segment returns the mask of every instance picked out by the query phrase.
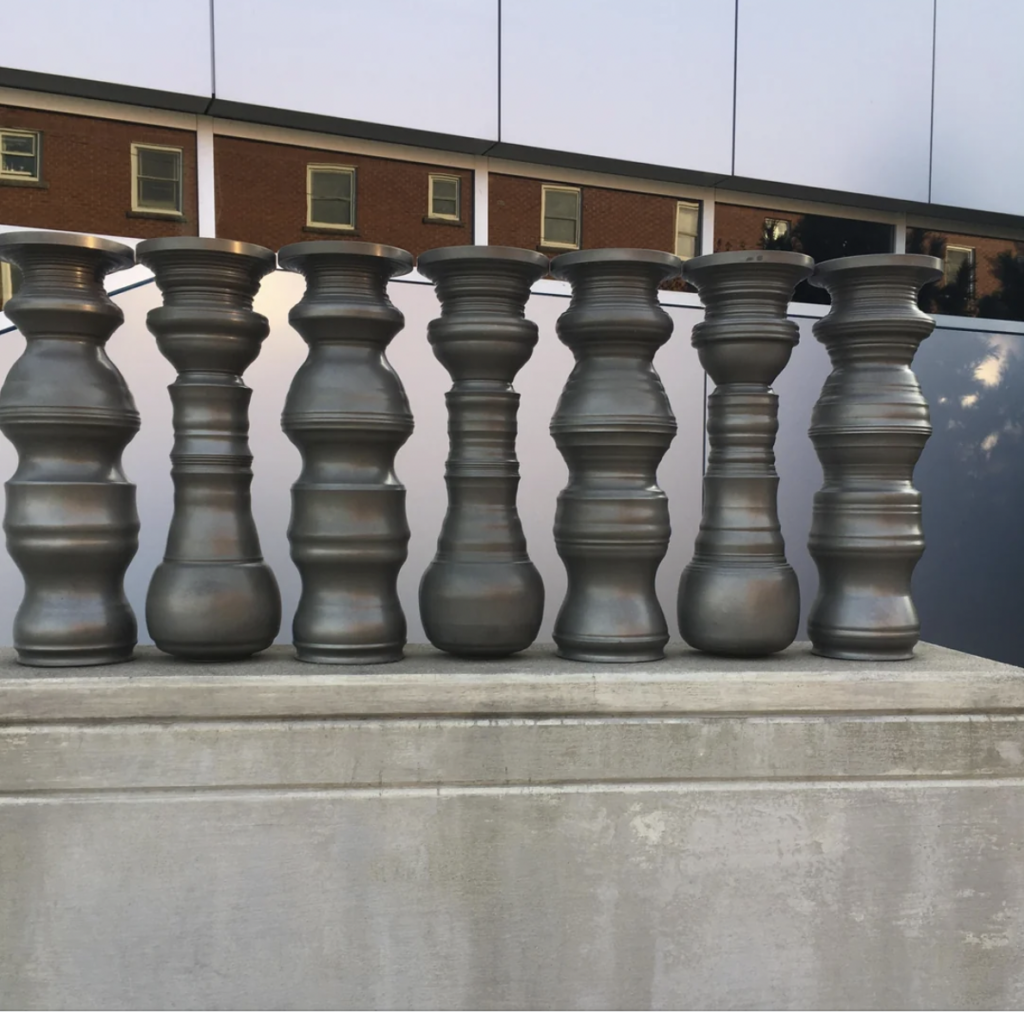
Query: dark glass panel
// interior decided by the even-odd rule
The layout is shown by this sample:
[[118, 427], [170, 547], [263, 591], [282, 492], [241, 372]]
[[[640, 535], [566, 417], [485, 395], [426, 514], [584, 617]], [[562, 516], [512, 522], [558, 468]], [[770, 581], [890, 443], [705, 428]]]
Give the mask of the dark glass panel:
[[[734, 250], [765, 249], [791, 250], [805, 253], [818, 262], [849, 256], [893, 252], [894, 230], [889, 224], [816, 214], [801, 214], [774, 209], [715, 203], [715, 252]], [[829, 298], [825, 291], [803, 282], [797, 288], [794, 301], [827, 305]]]
[[922, 493], [926, 551], [915, 572], [914, 592], [922, 623], [922, 639], [1017, 665], [1024, 665], [1024, 625], [1020, 618], [1024, 604], [1024, 499], [1024, 336], [937, 329], [921, 347], [914, 366], [930, 406], [933, 430], [915, 473], [915, 483]]
[[907, 252], [923, 253], [937, 257], [945, 262], [943, 281], [924, 287], [919, 298], [920, 307], [926, 312], [970, 317], [1024, 321], [1024, 242], [1019, 241], [913, 227], [907, 229]]

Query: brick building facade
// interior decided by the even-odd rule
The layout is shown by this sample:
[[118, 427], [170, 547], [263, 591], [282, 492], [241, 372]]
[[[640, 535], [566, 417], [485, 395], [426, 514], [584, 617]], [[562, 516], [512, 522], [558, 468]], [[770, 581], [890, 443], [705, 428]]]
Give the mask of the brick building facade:
[[[39, 180], [29, 182], [0, 176], [0, 222], [20, 226], [143, 238], [198, 234], [195, 132], [136, 123], [0, 105], [0, 129], [39, 134]], [[139, 144], [182, 149], [181, 215], [133, 212], [133, 145]]]
[[[580, 187], [580, 249], [617, 247], [661, 249], [674, 252], [677, 198], [586, 185]], [[566, 250], [542, 244], [542, 190], [547, 180], [491, 173], [489, 189], [489, 243], [496, 244], [539, 250], [553, 255]], [[572, 187], [571, 182], [550, 185]]]
[[[86, 107], [75, 112], [7, 104], [0, 107], [0, 225], [85, 232], [140, 238], [204, 234], [249, 241], [274, 250], [293, 242], [321, 239], [350, 239], [394, 245], [418, 255], [429, 248], [485, 241], [474, 224], [475, 177], [466, 159], [438, 154], [439, 161], [410, 160], [398, 146], [334, 141], [294, 131], [236, 137], [229, 123], [206, 134], [204, 190], [198, 177], [198, 120], [181, 117], [165, 126], [131, 120], [147, 111]], [[769, 198], [760, 206], [714, 199], [714, 236], [700, 237], [701, 200], [658, 191], [658, 184], [645, 184], [643, 193], [610, 176], [610, 187], [591, 172], [551, 181], [539, 173], [518, 176], [507, 164], [487, 170], [487, 237], [489, 243], [538, 250], [553, 256], [573, 248], [634, 247], [689, 253], [794, 246], [818, 258], [895, 250], [895, 230], [891, 223], [819, 212], [773, 209]], [[946, 296], [936, 300], [930, 311], [956, 314], [1022, 317], [1017, 293], [1002, 291], [1000, 255], [1024, 256], [1024, 241], [913, 227], [907, 227], [907, 249], [946, 257]], [[155, 213], [140, 204], [140, 149], [179, 152], [174, 210]], [[312, 179], [325, 173], [344, 180], [346, 224], [327, 224], [313, 213], [318, 199]], [[967, 297], [958, 297], [951, 282], [966, 259], [973, 277]], [[35, 144], [33, 172], [19, 174], [20, 157], [12, 143]], [[0, 304], [17, 283], [9, 268], [0, 268]], [[825, 296], [804, 286], [798, 296], [815, 302]], [[206, 193], [204, 226], [200, 222], [200, 191]], [[445, 187], [443, 201], [435, 201], [437, 180]], [[678, 278], [664, 287], [686, 289]], [[157, 177], [155, 193], [168, 184]]]
[[[223, 136], [215, 137], [217, 235], [250, 242], [276, 250], [289, 243], [321, 239], [349, 239], [393, 245], [417, 254], [434, 247], [473, 243], [473, 172], [434, 165]], [[355, 225], [351, 230], [307, 225], [307, 167], [311, 165], [350, 167], [355, 170]], [[429, 220], [429, 177], [433, 172], [459, 178], [459, 220]]]

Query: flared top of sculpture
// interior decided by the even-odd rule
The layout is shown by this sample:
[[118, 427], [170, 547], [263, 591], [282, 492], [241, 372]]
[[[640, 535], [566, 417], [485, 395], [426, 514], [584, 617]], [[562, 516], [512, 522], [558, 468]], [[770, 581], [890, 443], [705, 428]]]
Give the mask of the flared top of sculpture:
[[[752, 359], [747, 364], [756, 369], [746, 378], [735, 378], [727, 381], [770, 383], [788, 360], [789, 351], [780, 347], [773, 352], [762, 345], [780, 343], [796, 344], [799, 336], [797, 325], [786, 319], [787, 309], [797, 284], [810, 276], [814, 267], [814, 260], [805, 254], [786, 251], [730, 251], [691, 258], [683, 265], [683, 278], [696, 288], [705, 307], [705, 318], [694, 327], [691, 340], [698, 349], [705, 349], [712, 342], [730, 345], [712, 353], [716, 359], [726, 356], [739, 362], [751, 356], [768, 357], [757, 365]], [[712, 370], [711, 361], [702, 350], [701, 359], [705, 369]], [[736, 372], [723, 361], [727, 374]], [[716, 383], [725, 381], [715, 376]]]
[[785, 251], [732, 251], [693, 258], [684, 264], [683, 277], [695, 286], [705, 307], [705, 317], [693, 327], [691, 342], [698, 350], [701, 363], [716, 385], [744, 383], [770, 385], [788, 362], [792, 347], [799, 341], [799, 328], [787, 315], [787, 307], [797, 284], [812, 273], [814, 261], [804, 254]]
[[813, 323], [813, 333], [828, 349], [834, 365], [853, 360], [909, 364], [919, 343], [934, 330], [935, 319], [918, 308], [917, 295], [922, 286], [943, 278], [942, 263], [938, 258], [917, 254], [876, 254], [835, 259], [819, 264], [810, 279], [811, 283], [828, 291], [831, 299], [829, 314]]
[[18, 264], [19, 254], [26, 248], [32, 246], [64, 247], [82, 250], [94, 250], [102, 254], [106, 269], [104, 273], [111, 273], [131, 267], [135, 264], [135, 253], [130, 247], [115, 241], [85, 234], [30, 230], [8, 232], [0, 235], [0, 259]]
[[819, 287], [828, 287], [825, 283], [829, 278], [839, 273], [859, 269], [888, 271], [897, 268], [909, 268], [930, 270], [935, 273], [935, 278], [926, 278], [925, 282], [935, 280], [942, 276], [942, 261], [935, 257], [919, 254], [886, 253], [861, 255], [839, 258], [817, 263], [811, 283]]
[[417, 269], [427, 277], [433, 279], [435, 266], [452, 263], [465, 264], [473, 262], [495, 262], [513, 264], [521, 264], [525, 267], [540, 272], [537, 276], [542, 276], [549, 270], [549, 257], [536, 251], [514, 247], [494, 246], [459, 245], [461, 246], [440, 247], [426, 251], [417, 258]]
[[382, 260], [388, 263], [390, 277], [404, 276], [412, 271], [414, 262], [412, 254], [402, 249], [384, 244], [342, 240], [315, 240], [287, 245], [278, 251], [278, 264], [283, 269], [304, 274], [304, 265], [309, 259], [329, 257], [353, 259]]
[[924, 285], [943, 278], [942, 261], [937, 258], [920, 254], [894, 254], [863, 255], [839, 258], [819, 263], [809, 280], [811, 284], [827, 290], [832, 298], [834, 315], [837, 304], [847, 302], [847, 296], [858, 301], [868, 287], [879, 291], [888, 290], [893, 307], [902, 303], [904, 309], [911, 309], [915, 315], [926, 316], [916, 306], [916, 293]]
[[538, 339], [538, 327], [524, 317], [524, 308], [530, 294], [530, 284], [548, 272], [548, 258], [537, 252], [513, 247], [460, 246], [436, 249], [424, 253], [417, 262], [421, 272], [436, 283], [436, 291], [442, 307], [442, 316], [431, 321], [428, 327], [428, 338], [436, 356], [456, 381], [479, 380], [510, 384], [518, 371], [528, 360]]
[[690, 275], [709, 267], [746, 264], [772, 264], [806, 268], [808, 274], [814, 267], [814, 260], [808, 255], [796, 252], [777, 250], [749, 250], [720, 252], [691, 258], [684, 263], [683, 271], [684, 275]]
[[580, 250], [556, 256], [551, 262], [551, 272], [556, 278], [569, 279], [569, 273], [575, 273], [579, 268], [594, 265], [621, 265], [625, 264], [648, 265], [655, 268], [662, 268], [661, 279], [667, 280], [678, 275], [682, 269], [683, 261], [673, 254], [657, 250], [622, 248], [605, 248], [601, 249]]
[[189, 236], [177, 236], [145, 240], [136, 247], [136, 255], [139, 262], [144, 264], [151, 255], [176, 252], [193, 253], [220, 253], [251, 258], [266, 265], [266, 274], [276, 268], [276, 257], [273, 251], [255, 244], [239, 241], [220, 238], [205, 238]]

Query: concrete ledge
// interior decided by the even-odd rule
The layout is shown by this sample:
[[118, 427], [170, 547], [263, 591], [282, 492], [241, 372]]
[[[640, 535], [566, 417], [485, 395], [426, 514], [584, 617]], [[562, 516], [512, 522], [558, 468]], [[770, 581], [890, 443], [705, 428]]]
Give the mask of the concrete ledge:
[[590, 665], [559, 659], [550, 647], [536, 647], [514, 658], [490, 662], [461, 660], [423, 646], [410, 647], [403, 662], [370, 666], [310, 665], [295, 660], [290, 647], [275, 647], [248, 661], [217, 664], [179, 662], [151, 647], [140, 647], [132, 663], [99, 669], [33, 669], [16, 664], [12, 650], [0, 650], [0, 723], [48, 721], [406, 716], [536, 716], [831, 713], [1024, 713], [1024, 670], [933, 645], [921, 644], [913, 661], [888, 664], [834, 661], [813, 656], [807, 644], [798, 644], [777, 656], [754, 661], [714, 658], [683, 648], [672, 649], [664, 662], [648, 665]]
[[42, 674], [0, 658], [0, 1008], [544, 1008], [745, 1007], [772, 1008], [1016, 1008], [1024, 1005], [1024, 671], [927, 645], [909, 664], [871, 665], [824, 661], [800, 645], [770, 661], [730, 662], [679, 650], [662, 664], [627, 668], [559, 662], [544, 648], [500, 664], [461, 662], [420, 647], [399, 665], [358, 669], [303, 666], [281, 648], [250, 662], [218, 666], [181, 664], [144, 647], [136, 662], [114, 668]]

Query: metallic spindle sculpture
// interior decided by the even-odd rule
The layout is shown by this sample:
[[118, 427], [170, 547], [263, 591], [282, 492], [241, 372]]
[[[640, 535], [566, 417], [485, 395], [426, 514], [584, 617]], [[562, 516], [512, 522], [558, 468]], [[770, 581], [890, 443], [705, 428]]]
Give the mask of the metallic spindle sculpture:
[[269, 330], [268, 320], [251, 308], [262, 277], [275, 268], [273, 252], [241, 242], [208, 238], [168, 238], [145, 241], [137, 249], [138, 260], [153, 271], [164, 298], [163, 306], [150, 311], [146, 321], [162, 353], [179, 373], [171, 387], [175, 441], [171, 456], [175, 501], [164, 561], [153, 574], [146, 601], [146, 623], [156, 645], [167, 653], [193, 659], [244, 658], [271, 645], [281, 625], [281, 601], [274, 575], [263, 560], [251, 508], [252, 459], [248, 443], [250, 390], [242, 380], [242, 373], [254, 361]]
[[797, 284], [812, 273], [813, 259], [795, 252], [723, 252], [693, 259], [684, 264], [684, 277], [697, 288], [706, 309], [704, 320], [693, 328], [692, 342], [716, 388], [708, 399], [707, 427], [710, 449], [704, 481], [704, 508], [694, 556], [682, 574], [678, 600], [679, 629], [685, 642], [698, 649], [717, 654], [762, 655], [785, 649], [796, 636], [801, 608], [796, 572], [787, 564], [778, 516], [774, 445], [778, 427], [778, 398], [770, 386], [787, 363], [800, 335], [797, 325], [786, 318], [787, 304]]
[[654, 352], [669, 339], [674, 323], [658, 302], [658, 283], [678, 275], [682, 262], [671, 254], [647, 250], [601, 249], [564, 254], [552, 260], [552, 273], [572, 284], [572, 302], [556, 323], [560, 339], [573, 351], [576, 361], [551, 423], [551, 433], [569, 468], [569, 483], [559, 496], [555, 524], [556, 547], [567, 569], [568, 590], [555, 624], [554, 636], [560, 656], [583, 661], [616, 662], [660, 660], [670, 634], [654, 588], [657, 569], [667, 550], [670, 532], [667, 498], [655, 481], [657, 469], [676, 432], [676, 422], [653, 361]]
[[0, 258], [20, 268], [23, 286], [4, 308], [26, 339], [25, 351], [12, 367], [0, 392], [0, 428], [18, 451], [18, 468], [6, 487], [7, 508], [4, 525], [9, 553], [24, 577], [25, 594], [14, 623], [14, 642], [20, 663], [38, 666], [72, 666], [117, 663], [131, 658], [137, 635], [136, 620], [124, 593], [123, 577], [137, 550], [139, 525], [134, 485], [128, 482], [122, 470], [121, 454], [139, 428], [139, 415], [124, 379], [105, 352], [105, 343], [123, 320], [122, 310], [105, 295], [103, 277], [134, 264], [133, 250], [118, 243], [89, 236], [41, 232], [13, 232], [0, 236]]
[[856, 660], [894, 660], [911, 658], [921, 628], [911, 595], [911, 574], [924, 549], [920, 494], [912, 485], [913, 469], [931, 432], [928, 408], [910, 364], [919, 345], [934, 329], [934, 320], [919, 310], [915, 298], [921, 286], [942, 277], [941, 260], [927, 256], [887, 254], [843, 258], [819, 264], [810, 282], [829, 291], [833, 305], [828, 315], [814, 324], [814, 334], [828, 349], [833, 367], [813, 412], [810, 434], [824, 471], [824, 485], [816, 494], [809, 547], [819, 571], [820, 587], [809, 616], [808, 631], [816, 654]]
[[293, 244], [279, 251], [279, 266], [305, 275], [308, 287], [288, 317], [311, 349], [289, 389], [282, 418], [283, 429], [302, 454], [302, 471], [292, 490], [292, 516], [288, 534], [293, 558], [302, 578], [302, 591], [292, 630], [298, 659], [326, 663], [370, 663], [400, 660], [406, 639], [406, 623], [397, 593], [397, 576], [406, 558], [409, 535], [404, 490], [394, 472], [394, 456], [412, 432], [413, 420], [403, 386], [384, 355], [387, 346], [404, 324], [404, 316], [387, 298], [387, 281], [412, 270], [413, 259], [410, 253], [390, 246], [346, 241], [324, 241]]
[[450, 454], [446, 469], [449, 503], [436, 554], [420, 585], [420, 609], [426, 636], [435, 646], [455, 654], [502, 656], [525, 649], [535, 640], [543, 617], [544, 591], [540, 575], [530, 561], [516, 506], [519, 471], [515, 450], [519, 397], [510, 384], [530, 357], [538, 338], [537, 326], [523, 317], [531, 283], [548, 272], [548, 258], [532, 251], [500, 247], [465, 246], [431, 250], [418, 258], [418, 270], [435, 282], [443, 314], [429, 324], [429, 339], [435, 354], [455, 381], [446, 398], [449, 415]]

